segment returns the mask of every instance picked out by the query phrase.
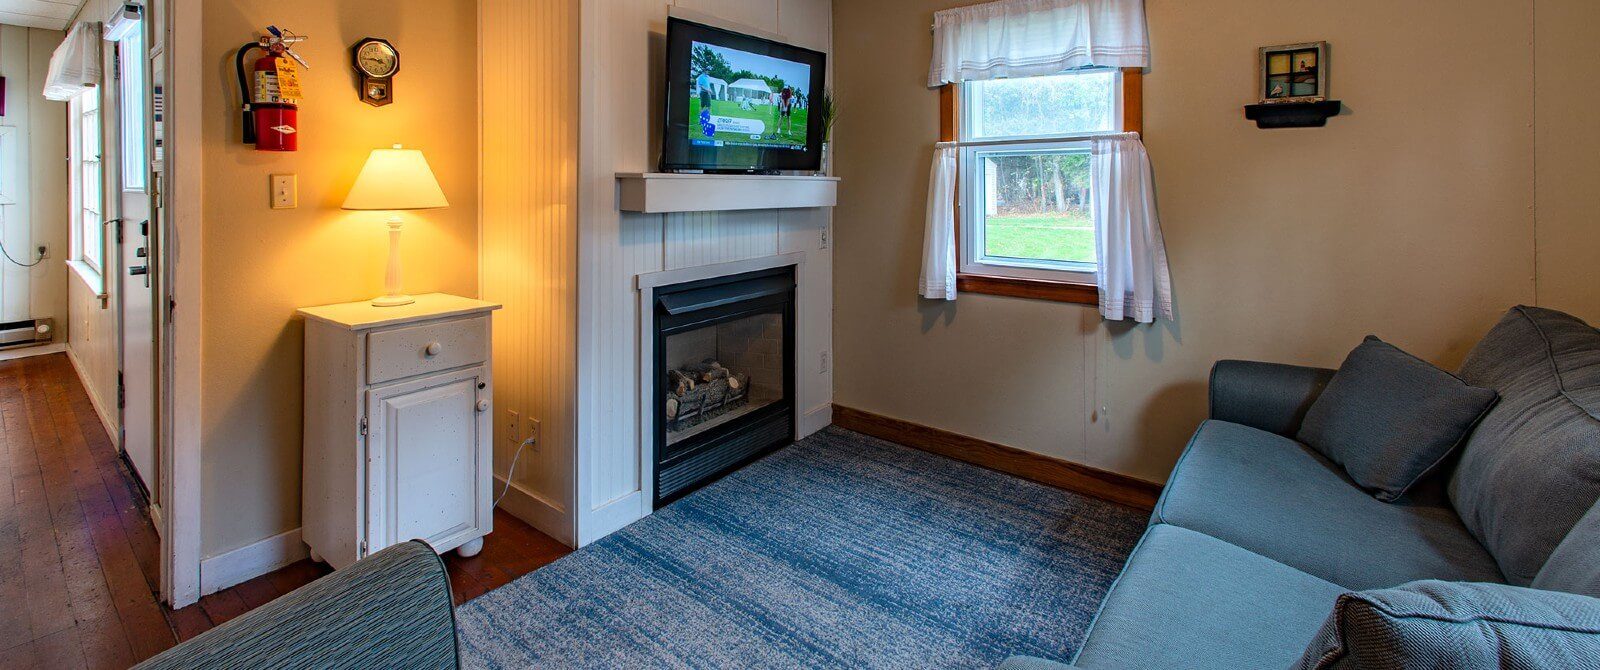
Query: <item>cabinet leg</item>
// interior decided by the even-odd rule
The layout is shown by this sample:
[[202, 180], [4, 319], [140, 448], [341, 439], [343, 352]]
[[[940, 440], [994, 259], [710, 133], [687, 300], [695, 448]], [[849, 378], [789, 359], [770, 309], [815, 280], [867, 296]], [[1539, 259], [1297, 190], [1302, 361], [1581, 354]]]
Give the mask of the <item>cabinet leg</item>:
[[313, 548], [309, 550], [309, 555], [311, 559], [315, 562], [322, 563], [326, 563], [323, 557]]
[[462, 544], [455, 550], [459, 556], [465, 558], [469, 558], [478, 554], [482, 549], [484, 542], [483, 537], [479, 537]]

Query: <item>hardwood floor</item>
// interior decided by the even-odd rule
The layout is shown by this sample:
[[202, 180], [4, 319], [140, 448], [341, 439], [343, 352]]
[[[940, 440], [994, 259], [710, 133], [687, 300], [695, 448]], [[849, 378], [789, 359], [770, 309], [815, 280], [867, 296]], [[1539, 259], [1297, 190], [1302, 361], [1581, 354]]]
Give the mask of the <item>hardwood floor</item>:
[[[159, 576], [159, 540], [143, 504], [143, 496], [115, 450], [65, 354], [50, 355], [0, 362], [0, 668], [124, 668], [263, 604], [327, 573], [328, 567], [306, 560], [207, 596], [195, 605], [174, 611], [160, 604], [154, 594]], [[445, 561], [458, 605], [568, 554], [569, 548], [500, 510], [495, 511], [495, 528], [479, 555], [467, 560], [449, 553]]]

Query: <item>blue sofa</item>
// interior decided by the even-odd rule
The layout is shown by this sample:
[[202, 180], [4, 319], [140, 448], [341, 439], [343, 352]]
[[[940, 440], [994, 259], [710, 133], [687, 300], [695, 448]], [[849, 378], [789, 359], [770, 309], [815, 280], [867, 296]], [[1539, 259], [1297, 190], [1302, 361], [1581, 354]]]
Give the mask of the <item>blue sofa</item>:
[[383, 668], [418, 670], [447, 670], [460, 667], [451, 590], [445, 565], [427, 543], [417, 539], [384, 549], [348, 567], [328, 575], [134, 666], [139, 670], [192, 670], [256, 668], [321, 670]]
[[[1121, 668], [1288, 668], [1298, 662], [1341, 594], [1425, 580], [1496, 583], [1600, 597], [1600, 354], [1600, 332], [1572, 317], [1546, 309], [1513, 308], [1477, 346], [1457, 373], [1466, 383], [1495, 389], [1502, 396], [1452, 460], [1398, 502], [1383, 503], [1353, 484], [1342, 468], [1293, 438], [1306, 412], [1333, 375], [1333, 370], [1226, 360], [1215, 365], [1210, 383], [1210, 418], [1199, 427], [1172, 474], [1143, 537], [1106, 598], [1072, 666], [1089, 670]], [[1018, 657], [1006, 661], [1006, 670], [1069, 668], [1054, 661]]]

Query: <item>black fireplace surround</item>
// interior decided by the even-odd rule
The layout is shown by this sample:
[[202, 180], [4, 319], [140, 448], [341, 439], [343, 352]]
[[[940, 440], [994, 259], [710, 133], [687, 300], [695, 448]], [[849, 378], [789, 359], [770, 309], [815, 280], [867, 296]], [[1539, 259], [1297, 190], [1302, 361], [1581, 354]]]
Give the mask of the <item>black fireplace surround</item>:
[[794, 440], [795, 336], [795, 280], [792, 266], [654, 288], [654, 421], [655, 507], [662, 506]]

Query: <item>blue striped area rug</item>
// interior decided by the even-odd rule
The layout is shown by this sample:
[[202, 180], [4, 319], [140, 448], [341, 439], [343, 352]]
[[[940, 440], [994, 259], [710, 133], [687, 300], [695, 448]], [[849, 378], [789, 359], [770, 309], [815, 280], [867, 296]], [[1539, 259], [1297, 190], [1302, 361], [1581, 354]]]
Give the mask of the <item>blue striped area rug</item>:
[[457, 609], [461, 644], [469, 668], [992, 668], [1009, 656], [1022, 654], [1066, 661], [1079, 645], [1102, 598], [1145, 526], [1146, 513], [830, 427], [694, 493], [634, 524]]

